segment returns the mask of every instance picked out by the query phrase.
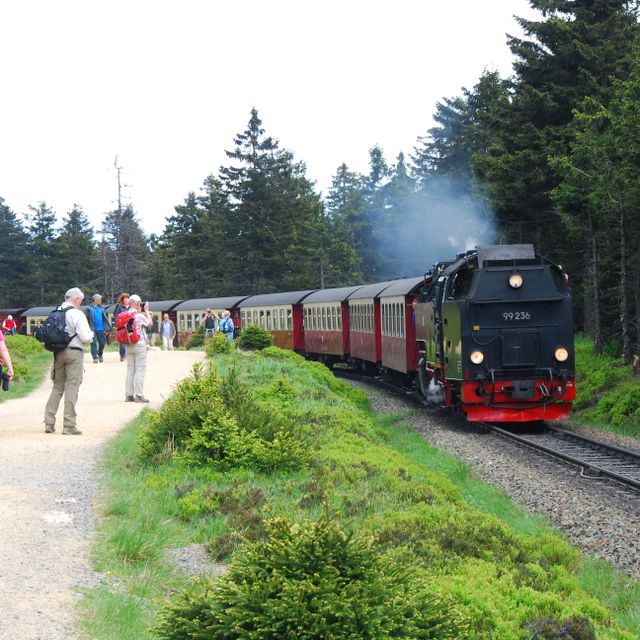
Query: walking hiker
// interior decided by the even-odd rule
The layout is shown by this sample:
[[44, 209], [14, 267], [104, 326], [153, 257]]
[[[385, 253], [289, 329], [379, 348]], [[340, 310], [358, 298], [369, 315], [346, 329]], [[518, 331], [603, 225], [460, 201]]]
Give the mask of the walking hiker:
[[[65, 295], [65, 302], [56, 310], [62, 312], [64, 328], [70, 339], [67, 345], [60, 349], [54, 350], [54, 361], [51, 374], [53, 382], [53, 388], [45, 408], [44, 419], [46, 434], [55, 432], [56, 415], [60, 401], [64, 395], [63, 435], [81, 435], [81, 431], [77, 429], [76, 422], [77, 416], [75, 408], [81, 383], [83, 379], [83, 352], [84, 344], [92, 341], [94, 336], [89, 326], [86, 316], [80, 308], [85, 295], [79, 288], [75, 287], [68, 290]], [[43, 334], [48, 324], [48, 320], [42, 330]]]
[[173, 342], [175, 338], [176, 334], [176, 329], [175, 324], [169, 317], [169, 316], [166, 312], [163, 317], [163, 321], [161, 324], [161, 332], [163, 347], [163, 351], [170, 350], [174, 350]]
[[94, 363], [102, 363], [104, 349], [106, 342], [106, 332], [110, 330], [111, 326], [103, 306], [102, 305], [102, 296], [99, 294], [94, 294], [92, 298], [92, 303], [88, 308], [86, 312], [89, 327], [94, 331], [94, 338], [91, 344], [91, 352]]

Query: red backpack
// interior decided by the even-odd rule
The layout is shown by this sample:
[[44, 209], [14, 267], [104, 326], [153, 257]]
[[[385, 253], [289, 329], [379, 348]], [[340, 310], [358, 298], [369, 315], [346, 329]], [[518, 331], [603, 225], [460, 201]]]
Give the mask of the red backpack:
[[119, 313], [116, 318], [116, 341], [122, 344], [135, 344], [140, 340], [140, 336], [137, 324], [134, 320], [135, 316], [138, 312], [134, 309], [130, 309]]

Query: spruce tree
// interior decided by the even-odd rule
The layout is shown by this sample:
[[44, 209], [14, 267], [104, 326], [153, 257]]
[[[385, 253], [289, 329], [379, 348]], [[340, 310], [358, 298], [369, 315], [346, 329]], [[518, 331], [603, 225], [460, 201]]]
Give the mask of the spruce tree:
[[29, 288], [33, 264], [28, 249], [29, 237], [22, 224], [16, 215], [9, 206], [0, 201], [0, 307], [9, 308], [34, 304], [36, 300]]
[[55, 212], [44, 202], [40, 202], [37, 207], [29, 206], [31, 213], [27, 215], [29, 240], [29, 253], [33, 264], [29, 299], [39, 305], [54, 304], [57, 298], [56, 284], [62, 275], [60, 271], [62, 264], [57, 251], [58, 247], [55, 243], [57, 232], [55, 227], [57, 220]]
[[225, 248], [226, 252], [225, 281], [231, 291], [250, 293], [317, 286], [320, 278], [320, 260], [318, 241], [322, 220], [322, 204], [311, 183], [305, 176], [305, 163], [295, 162], [291, 153], [280, 149], [276, 140], [266, 136], [257, 112], [253, 108], [247, 129], [235, 137], [233, 150], [225, 152], [234, 164], [220, 168], [220, 179], [229, 203]]

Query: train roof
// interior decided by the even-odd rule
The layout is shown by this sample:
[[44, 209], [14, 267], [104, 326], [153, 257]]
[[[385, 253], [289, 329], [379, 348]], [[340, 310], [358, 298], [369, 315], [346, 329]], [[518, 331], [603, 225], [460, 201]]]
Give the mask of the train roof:
[[312, 293], [304, 299], [304, 304], [308, 303], [329, 302], [343, 302], [347, 300], [349, 296], [362, 287], [362, 285], [358, 285], [356, 286], [336, 288], [320, 289]]
[[203, 310], [208, 308], [217, 309], [230, 309], [237, 306], [241, 301], [245, 300], [248, 296], [228, 296], [226, 297], [191, 299], [185, 300], [177, 305], [171, 310], [176, 311], [184, 311]]
[[250, 296], [242, 301], [238, 306], [241, 308], [252, 307], [278, 305], [291, 305], [299, 303], [310, 294], [316, 291], [315, 289], [308, 290], [285, 292], [265, 294]]
[[0, 315], [9, 315], [18, 316], [22, 315], [26, 308], [22, 307], [20, 308], [0, 308]]
[[40, 307], [33, 307], [28, 309], [21, 314], [26, 317], [35, 316], [48, 316], [53, 310], [57, 308], [57, 306], [44, 306]]
[[376, 297], [392, 284], [398, 281], [396, 279], [388, 281], [364, 285], [359, 288], [359, 289], [349, 296], [349, 300], [356, 300]]
[[[177, 299], [175, 300], [162, 300], [158, 301], [150, 300], [149, 303], [151, 312], [162, 311], [171, 311], [178, 304], [184, 301], [184, 299]], [[105, 305], [104, 308], [106, 313], [113, 313], [115, 309], [116, 303], [111, 303], [113, 304]]]
[[398, 280], [392, 283], [378, 295], [381, 298], [390, 297], [410, 294], [417, 288], [425, 283], [425, 276], [415, 276], [415, 277]]

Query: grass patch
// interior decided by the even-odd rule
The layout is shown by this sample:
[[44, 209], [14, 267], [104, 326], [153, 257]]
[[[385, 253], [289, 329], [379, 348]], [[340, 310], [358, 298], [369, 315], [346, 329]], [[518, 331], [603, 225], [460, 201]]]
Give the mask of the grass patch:
[[[401, 424], [403, 416], [377, 418], [370, 413], [366, 396], [332, 376], [325, 367], [272, 347], [252, 356], [233, 354], [217, 356], [214, 374], [199, 373], [157, 412], [148, 411], [113, 440], [105, 454], [103, 466], [106, 488], [94, 558], [104, 577], [102, 588], [89, 593], [84, 603], [84, 628], [94, 638], [218, 638], [341, 637], [362, 637], [504, 639], [567, 637], [615, 640], [637, 637], [640, 628], [631, 612], [639, 598], [623, 583], [606, 582], [594, 569], [582, 570], [579, 554], [542, 518], [530, 517], [513, 506], [503, 494], [478, 480], [465, 464], [429, 446], [420, 436]], [[213, 582], [206, 577], [194, 583], [170, 564], [166, 549], [202, 543], [212, 559], [229, 564], [229, 574]], [[366, 611], [382, 622], [375, 627], [352, 626]], [[236, 624], [256, 626], [253, 635], [241, 636], [232, 630]], [[113, 615], [126, 616], [129, 621], [121, 636]], [[271, 463], [256, 465], [255, 451], [263, 451]], [[289, 455], [302, 444], [305, 456]], [[294, 626], [304, 618], [304, 629]]]

